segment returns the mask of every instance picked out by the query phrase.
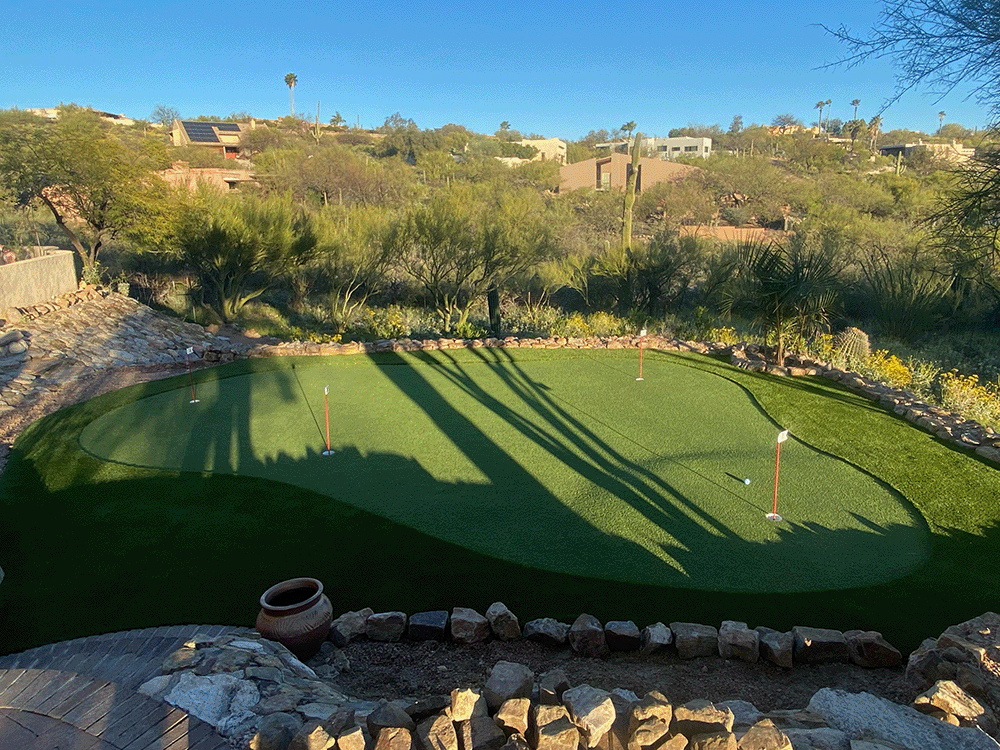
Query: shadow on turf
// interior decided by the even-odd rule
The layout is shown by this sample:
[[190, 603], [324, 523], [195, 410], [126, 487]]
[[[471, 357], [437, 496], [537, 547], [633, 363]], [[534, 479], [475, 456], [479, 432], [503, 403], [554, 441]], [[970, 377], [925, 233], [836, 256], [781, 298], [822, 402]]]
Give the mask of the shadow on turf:
[[[530, 439], [565, 461], [574, 470], [672, 532], [680, 545], [662, 551], [677, 562], [681, 571], [633, 544], [600, 532], [569, 511], [499, 447], [480, 434], [478, 443], [460, 446], [482, 466], [499, 495], [512, 478], [534, 487], [545, 506], [546, 524], [534, 529], [532, 539], [510, 539], [510, 546], [551, 544], [568, 535], [580, 556], [599, 556], [627, 548], [634, 566], [655, 568], [668, 585], [656, 586], [550, 572], [485, 555], [299, 487], [247, 476], [179, 474], [119, 467], [119, 475], [75, 448], [75, 436], [103, 407], [85, 404], [53, 415], [16, 447], [0, 485], [0, 560], [8, 576], [0, 590], [0, 651], [106, 630], [189, 621], [243, 623], [252, 619], [260, 592], [281, 577], [309, 574], [325, 580], [337, 613], [366, 606], [411, 612], [465, 605], [482, 609], [501, 599], [524, 619], [547, 616], [570, 619], [583, 610], [605, 619], [633, 619], [639, 624], [677, 620], [714, 623], [733, 617], [782, 629], [798, 624], [881, 628], [900, 643], [910, 636], [900, 618], [922, 615], [922, 605], [912, 597], [916, 573], [892, 585], [813, 593], [757, 593], [739, 590], [753, 573], [748, 561], [781, 550], [791, 552], [805, 575], [816, 575], [816, 549], [842, 551], [845, 569], [864, 563], [850, 557], [873, 547], [872, 541], [908, 531], [867, 522], [870, 532], [791, 524], [775, 527], [781, 542], [763, 545], [745, 541], [714, 518], [702, 527], [678, 508], [699, 512], [667, 483], [622, 456], [566, 411], [503, 350], [476, 353], [479, 361], [493, 368], [522, 400], [533, 420], [489, 397], [459, 360], [441, 353], [419, 355]], [[238, 425], [234, 435], [195, 434], [192, 451], [222, 455], [238, 448], [238, 474], [270, 471], [276, 463], [329, 465], [315, 453], [299, 461], [283, 455], [270, 462], [254, 459], [246, 424]], [[400, 376], [411, 367], [385, 369], [403, 393], [446, 430], [464, 419], [423, 378]], [[389, 455], [345, 456], [391, 484], [395, 465], [409, 474], [406, 494], [455, 492], [403, 457]], [[460, 524], [476, 523], [482, 487], [469, 486], [470, 502], [458, 510]], [[715, 591], [693, 590], [683, 571], [698, 566], [717, 584]], [[231, 409], [234, 421], [247, 423], [251, 407], [248, 390]], [[288, 374], [285, 392], [295, 399], [294, 375]], [[488, 531], [502, 539], [506, 530], [501, 523]], [[634, 571], [615, 571], [611, 575], [626, 578]]]

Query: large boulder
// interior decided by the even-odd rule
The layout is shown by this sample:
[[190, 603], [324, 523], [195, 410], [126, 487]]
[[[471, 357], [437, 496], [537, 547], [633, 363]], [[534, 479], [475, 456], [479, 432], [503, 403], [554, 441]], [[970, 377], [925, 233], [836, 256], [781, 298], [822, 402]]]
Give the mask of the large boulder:
[[568, 639], [571, 647], [575, 652], [588, 657], [601, 657], [607, 655], [609, 651], [603, 626], [597, 618], [588, 614], [580, 614], [569, 630]]
[[562, 669], [556, 668], [543, 674], [539, 682], [539, 703], [543, 705], [557, 705], [561, 704], [564, 692], [569, 689], [570, 685], [567, 675]]
[[672, 622], [669, 627], [673, 635], [675, 644], [679, 657], [685, 659], [716, 655], [718, 647], [718, 631], [715, 627], [693, 623], [677, 622]]
[[521, 637], [521, 630], [518, 619], [502, 602], [495, 602], [486, 610], [486, 617], [495, 636], [502, 640], [515, 640]]
[[727, 733], [732, 731], [735, 719], [733, 712], [727, 707], [716, 707], [711, 701], [698, 699], [673, 708], [673, 726], [674, 730], [690, 738], [694, 735], [720, 732]]
[[738, 745], [739, 750], [793, 750], [793, 746], [788, 736], [778, 729], [770, 719], [763, 719], [752, 726], [740, 739]]
[[794, 657], [797, 662], [808, 664], [848, 662], [850, 658], [846, 640], [842, 632], [830, 629], [797, 626], [792, 629], [794, 640]]
[[499, 750], [507, 741], [506, 735], [489, 716], [474, 716], [468, 720], [459, 722], [457, 728], [460, 747], [464, 750]]
[[459, 750], [459, 743], [454, 724], [445, 714], [439, 714], [422, 721], [417, 728], [417, 736], [422, 747], [426, 750]]
[[640, 653], [646, 655], [665, 648], [673, 643], [673, 632], [661, 621], [643, 628], [641, 635]]
[[487, 640], [491, 634], [490, 624], [486, 618], [471, 608], [455, 607], [452, 612], [451, 619], [451, 639], [457, 643], [466, 644], [479, 643]]
[[745, 622], [725, 620], [719, 629], [718, 638], [718, 653], [724, 659], [735, 659], [749, 663], [755, 663], [759, 657], [759, 634], [754, 630], [750, 630]]
[[949, 680], [937, 681], [930, 689], [914, 698], [913, 705], [919, 712], [930, 713], [933, 708], [956, 717], [963, 726], [976, 726], [989, 734], [995, 734], [997, 730], [996, 719], [991, 709], [983, 705], [954, 682]]
[[529, 698], [534, 684], [534, 674], [531, 669], [522, 664], [504, 661], [496, 662], [484, 686], [484, 695], [490, 712], [496, 712], [505, 701], [514, 698]]
[[371, 640], [385, 642], [395, 642], [400, 640], [406, 630], [407, 620], [406, 614], [400, 611], [390, 611], [392, 612], [375, 613], [369, 616], [366, 621], [366, 636]]
[[823, 688], [814, 695], [808, 705], [808, 710], [822, 717], [831, 728], [841, 731], [851, 740], [876, 740], [892, 743], [906, 750], [997, 750], [997, 742], [978, 729], [954, 726], [922, 714], [911, 707], [898, 705], [887, 700], [867, 693], [853, 694], [829, 688]]
[[559, 622], [552, 618], [539, 618], [525, 624], [523, 632], [524, 638], [530, 640], [552, 646], [564, 646], [567, 642], [570, 625]]
[[900, 665], [902, 661], [901, 653], [884, 639], [880, 632], [874, 631], [849, 630], [844, 632], [844, 636], [847, 643], [850, 661], [855, 664], [867, 668], [892, 668]]
[[410, 615], [407, 630], [407, 636], [410, 640], [421, 641], [427, 641], [431, 640], [440, 641], [447, 640], [449, 616], [446, 610], [428, 611]]
[[790, 632], [780, 632], [764, 626], [759, 626], [755, 629], [759, 635], [759, 642], [760, 654], [764, 659], [784, 668], [792, 668], [794, 652], [794, 635]]
[[286, 750], [292, 739], [302, 727], [303, 723], [298, 717], [289, 713], [277, 712], [264, 717], [255, 733], [249, 742], [249, 750]]
[[639, 649], [642, 644], [642, 633], [633, 621], [609, 621], [604, 625], [605, 638], [608, 648], [612, 651], [634, 651]]
[[451, 694], [451, 701], [450, 714], [453, 721], [458, 722], [465, 721], [477, 716], [488, 716], [488, 708], [485, 700], [479, 692], [470, 688], [455, 688]]
[[412, 718], [408, 713], [395, 703], [383, 703], [369, 713], [366, 719], [367, 728], [374, 738], [383, 728], [404, 728], [411, 732], [415, 730], [416, 726]]
[[497, 724], [509, 737], [515, 734], [526, 737], [530, 727], [531, 705], [530, 697], [508, 699], [501, 705], [494, 718]]
[[568, 710], [573, 721], [581, 731], [583, 743], [590, 748], [596, 747], [604, 735], [611, 729], [616, 717], [616, 712], [609, 693], [585, 684], [567, 690], [563, 695], [563, 702]]

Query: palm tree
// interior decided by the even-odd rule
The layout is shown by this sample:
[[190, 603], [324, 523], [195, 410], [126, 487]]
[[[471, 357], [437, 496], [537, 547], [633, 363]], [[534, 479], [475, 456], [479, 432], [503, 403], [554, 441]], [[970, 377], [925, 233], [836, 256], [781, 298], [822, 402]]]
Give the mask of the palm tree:
[[813, 107], [819, 109], [819, 119], [818, 124], [821, 133], [823, 129], [823, 109], [827, 103], [821, 100]]
[[946, 112], [942, 110], [938, 112], [939, 122], [939, 128], [938, 133], [940, 134], [941, 129], [943, 126], [943, 120], [946, 115]]
[[297, 83], [297, 76], [293, 73], [288, 73], [284, 78], [284, 83], [289, 87], [290, 105], [291, 116], [294, 117], [295, 113], [294, 104], [294, 88]]
[[631, 135], [637, 126], [636, 121], [629, 121], [621, 126], [620, 130], [625, 131], [627, 139], [631, 140]]
[[857, 121], [857, 109], [861, 102], [861, 100], [856, 98], [850, 102], [854, 109], [853, 119]]
[[880, 133], [881, 119], [881, 115], [876, 115], [869, 121], [868, 125], [870, 141], [869, 146], [871, 151], [875, 152], [877, 140]]
[[832, 109], [830, 106], [832, 103], [832, 99], [828, 99], [824, 102], [827, 108], [827, 124], [826, 131], [829, 132], [829, 122], [830, 116]]

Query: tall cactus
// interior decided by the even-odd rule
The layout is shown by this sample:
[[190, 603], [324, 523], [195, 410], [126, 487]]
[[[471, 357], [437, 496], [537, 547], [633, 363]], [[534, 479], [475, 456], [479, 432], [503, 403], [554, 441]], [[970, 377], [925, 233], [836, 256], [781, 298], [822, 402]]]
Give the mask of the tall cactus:
[[632, 213], [635, 200], [636, 185], [639, 167], [640, 153], [641, 133], [636, 132], [632, 150], [631, 171], [627, 178], [624, 207], [622, 237], [622, 250], [627, 253], [631, 251], [632, 228]]
[[867, 361], [870, 355], [870, 345], [868, 335], [863, 331], [854, 327], [848, 327], [836, 335], [832, 342], [832, 348], [838, 358], [848, 365], [856, 365]]

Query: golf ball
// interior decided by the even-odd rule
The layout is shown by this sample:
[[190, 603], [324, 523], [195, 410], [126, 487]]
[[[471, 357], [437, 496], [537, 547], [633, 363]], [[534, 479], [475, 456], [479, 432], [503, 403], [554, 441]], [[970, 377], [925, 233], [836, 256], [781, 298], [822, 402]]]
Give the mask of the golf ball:
[[749, 478], [745, 478], [743, 481], [745, 485], [749, 485], [751, 483]]

